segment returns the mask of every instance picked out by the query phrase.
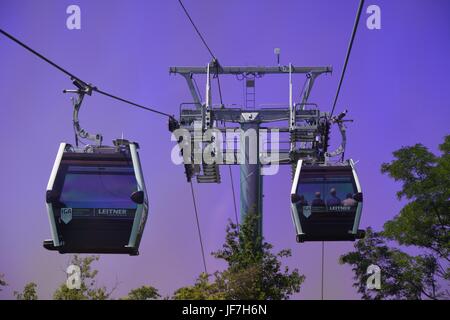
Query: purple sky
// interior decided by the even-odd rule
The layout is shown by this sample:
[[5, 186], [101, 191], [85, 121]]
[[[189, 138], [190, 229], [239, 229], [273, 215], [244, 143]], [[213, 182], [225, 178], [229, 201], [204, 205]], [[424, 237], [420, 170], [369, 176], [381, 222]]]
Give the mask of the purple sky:
[[[403, 146], [421, 142], [434, 150], [448, 132], [450, 113], [450, 2], [446, 0], [374, 1], [366, 2], [337, 109], [349, 108], [349, 117], [356, 121], [348, 126], [348, 146], [346, 155], [358, 161], [357, 167], [365, 195], [365, 206], [361, 226], [379, 228], [402, 207], [394, 195], [400, 186], [379, 172], [381, 163], [392, 160], [391, 152]], [[154, 1], [0, 0], [0, 26], [86, 81], [117, 95], [176, 114], [180, 103], [192, 100], [181, 76], [169, 76], [167, 67], [177, 65], [205, 65], [211, 59], [176, 1]], [[0, 37], [0, 135], [2, 139], [2, 153], [0, 169], [0, 273], [5, 273], [9, 286], [0, 293], [0, 298], [8, 299], [28, 281], [38, 282], [40, 298], [48, 298], [65, 277], [64, 270], [69, 257], [42, 249], [42, 240], [51, 237], [44, 202], [45, 188], [60, 141], [73, 142], [70, 98], [61, 91], [72, 86], [66, 77], [4, 37]], [[82, 125], [89, 130], [103, 133], [106, 142], [122, 135], [139, 142], [150, 203], [149, 217], [138, 257], [104, 255], [96, 266], [100, 269], [99, 283], [112, 287], [117, 278], [120, 283], [115, 296], [123, 296], [131, 289], [144, 284], [156, 285], [163, 295], [170, 294], [179, 287], [192, 284], [202, 269], [201, 258], [190, 191], [181, 166], [172, 165], [170, 154], [173, 144], [164, 118], [95, 95], [86, 99], [80, 116]], [[358, 4], [357, 0], [327, 1], [185, 0], [185, 4], [212, 49], [223, 65], [275, 65], [274, 47], [281, 47], [281, 63], [299, 65], [333, 65], [334, 74], [319, 77], [310, 100], [328, 111], [333, 99]], [[296, 298], [320, 299], [320, 243], [296, 244], [289, 210], [290, 170], [286, 165], [277, 176], [266, 177], [264, 183], [264, 236], [276, 249], [291, 248], [294, 256], [286, 261], [289, 266], [298, 268], [307, 278]], [[234, 215], [228, 170], [223, 168], [221, 185], [195, 185], [206, 252], [212, 252], [223, 244], [226, 221]], [[326, 243], [325, 299], [357, 299], [350, 267], [338, 265], [338, 257], [352, 248], [352, 243]], [[257, 103], [288, 103], [288, 77], [263, 77], [256, 82]], [[222, 87], [225, 103], [242, 103], [242, 82], [222, 77]], [[367, 30], [365, 8], [371, 4], [380, 5], [382, 14], [382, 30]], [[78, 3], [82, 12], [82, 30], [67, 30], [66, 25], [66, 7]], [[225, 266], [208, 255], [207, 264], [210, 272]], [[233, 167], [238, 198], [238, 167]]]

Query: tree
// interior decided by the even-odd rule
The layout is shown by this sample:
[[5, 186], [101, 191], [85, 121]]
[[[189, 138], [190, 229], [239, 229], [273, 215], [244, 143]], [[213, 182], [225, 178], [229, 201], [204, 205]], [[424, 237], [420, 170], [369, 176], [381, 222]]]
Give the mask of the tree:
[[[450, 146], [450, 134], [439, 147], [441, 155], [437, 156], [430, 152], [427, 148], [420, 144], [410, 147], [404, 147], [392, 153], [396, 159], [389, 163], [383, 163], [381, 171], [402, 184], [401, 190], [397, 193], [398, 199], [405, 199], [409, 201], [393, 219], [386, 222], [381, 232], [374, 232], [370, 227], [367, 231], [366, 238], [358, 241], [355, 245], [356, 250], [341, 256], [341, 263], [352, 265], [356, 281], [354, 285], [362, 295], [364, 299], [450, 299], [450, 293], [448, 289], [450, 278], [449, 256], [450, 250]], [[366, 284], [368, 276], [365, 271], [370, 264], [378, 265], [381, 269], [382, 280], [381, 289], [376, 291], [367, 289]], [[417, 255], [410, 255], [401, 250], [402, 247], [410, 247], [421, 253]]]
[[70, 264], [79, 266], [81, 271], [80, 278], [81, 282], [80, 289], [69, 289], [65, 283], [61, 284], [59, 288], [55, 292], [53, 296], [54, 300], [104, 300], [109, 299], [114, 289], [108, 292], [106, 287], [96, 287], [96, 277], [98, 274], [98, 270], [92, 269], [91, 263], [99, 260], [99, 256], [91, 256], [81, 257], [75, 254], [71, 260]]
[[148, 300], [157, 299], [161, 297], [157, 289], [151, 286], [145, 286], [145, 285], [138, 288], [134, 289], [129, 292], [127, 297], [123, 298], [126, 300]]
[[239, 231], [237, 225], [230, 221], [226, 231], [226, 240], [221, 250], [212, 253], [214, 257], [225, 260], [229, 266], [226, 270], [214, 273], [214, 281], [210, 284], [208, 275], [201, 274], [194, 286], [182, 288], [176, 291], [174, 298], [179, 299], [226, 299], [247, 300], [251, 299], [270, 300], [288, 299], [294, 293], [299, 292], [304, 276], [299, 274], [297, 268], [290, 272], [288, 267], [283, 268], [280, 260], [291, 255], [290, 250], [282, 250], [276, 254], [272, 253], [272, 246], [257, 235], [258, 214], [248, 214]]
[[38, 300], [38, 296], [36, 291], [37, 289], [37, 284], [33, 282], [29, 282], [31, 283], [26, 284], [24, 288], [22, 293], [15, 291], [13, 293], [17, 300]]
[[7, 286], [7, 284], [4, 277], [4, 274], [0, 274], [0, 292], [2, 291], [2, 287]]
[[209, 283], [209, 275], [205, 273], [201, 273], [193, 286], [189, 286], [181, 288], [175, 291], [173, 299], [178, 300], [222, 300], [226, 299], [226, 294], [221, 289], [216, 282]]

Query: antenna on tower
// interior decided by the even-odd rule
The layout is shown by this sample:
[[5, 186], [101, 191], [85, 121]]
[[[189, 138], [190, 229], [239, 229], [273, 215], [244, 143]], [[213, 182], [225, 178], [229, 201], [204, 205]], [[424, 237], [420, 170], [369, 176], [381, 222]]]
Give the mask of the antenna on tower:
[[277, 63], [279, 67], [280, 65], [280, 55], [281, 49], [279, 48], [274, 48], [274, 54], [275, 54], [277, 58]]

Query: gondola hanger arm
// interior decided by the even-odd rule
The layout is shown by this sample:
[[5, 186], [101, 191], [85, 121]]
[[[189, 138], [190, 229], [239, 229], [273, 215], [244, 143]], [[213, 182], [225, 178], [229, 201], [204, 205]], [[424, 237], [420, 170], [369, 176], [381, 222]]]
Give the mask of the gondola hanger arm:
[[83, 129], [80, 125], [79, 120], [79, 112], [85, 95], [91, 95], [94, 87], [90, 85], [83, 82], [78, 81], [77, 79], [73, 79], [73, 82], [77, 89], [69, 89], [63, 90], [63, 93], [72, 93], [77, 94], [76, 98], [72, 97], [73, 108], [73, 125], [75, 133], [75, 138], [76, 146], [78, 146], [79, 139], [86, 139], [94, 142], [96, 146], [101, 146], [103, 138], [102, 134], [92, 134]]

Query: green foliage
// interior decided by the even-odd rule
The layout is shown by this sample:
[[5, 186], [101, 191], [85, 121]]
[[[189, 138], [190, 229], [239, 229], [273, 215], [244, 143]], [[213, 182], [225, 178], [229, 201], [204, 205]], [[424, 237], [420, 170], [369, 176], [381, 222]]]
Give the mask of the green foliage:
[[209, 275], [205, 273], [201, 273], [196, 282], [193, 286], [189, 286], [181, 288], [175, 291], [173, 299], [178, 300], [222, 300], [226, 299], [225, 293], [219, 288], [218, 284], [214, 282], [210, 283], [209, 280]]
[[7, 286], [7, 284], [5, 280], [4, 274], [0, 274], [0, 292], [2, 291], [2, 287]]
[[[355, 244], [356, 251], [348, 253], [342, 256], [340, 262], [343, 264], [350, 264], [355, 275], [355, 281], [354, 285], [362, 295], [362, 299], [419, 299], [423, 296], [431, 298], [438, 298], [437, 291], [438, 285], [433, 279], [437, 266], [437, 260], [431, 255], [427, 255], [411, 256], [396, 248], [389, 247], [384, 237], [368, 228], [366, 231], [366, 237]], [[367, 289], [366, 283], [369, 275], [365, 273], [371, 264], [378, 265], [381, 270], [381, 290], [373, 290]]]
[[450, 251], [450, 209], [449, 205], [450, 191], [450, 136], [447, 136], [440, 148], [442, 155], [438, 157], [434, 155], [423, 146], [419, 144], [412, 147], [405, 147], [393, 153], [397, 159], [391, 163], [382, 165], [382, 172], [386, 173], [397, 181], [403, 182], [403, 188], [398, 193], [399, 198], [404, 197], [410, 201], [394, 219], [387, 222], [384, 227], [384, 235], [389, 239], [397, 241], [402, 245], [410, 245], [422, 247], [432, 250], [441, 258], [448, 259]]
[[[444, 143], [440, 145], [441, 156], [437, 156], [430, 152], [427, 148], [420, 144], [410, 147], [403, 147], [393, 153], [395, 160], [390, 163], [383, 164], [381, 170], [395, 180], [402, 183], [402, 188], [397, 194], [399, 199], [404, 198], [409, 201], [392, 220], [386, 222], [381, 232], [375, 233], [369, 228], [365, 239], [359, 240], [355, 245], [356, 250], [341, 256], [341, 263], [352, 265], [356, 281], [354, 285], [362, 295], [364, 299], [449, 299], [450, 295], [448, 289], [450, 277], [449, 257], [450, 249], [450, 209], [449, 205], [450, 191], [450, 136], [446, 136]], [[371, 264], [376, 264], [381, 268], [382, 284], [381, 290], [375, 291], [366, 289], [366, 269]], [[412, 246], [416, 251], [420, 249], [421, 254], [414, 256], [400, 250], [398, 246]]]
[[97, 288], [95, 279], [98, 273], [98, 270], [92, 269], [91, 263], [99, 260], [99, 256], [91, 256], [81, 257], [75, 254], [71, 260], [70, 264], [79, 266], [81, 273], [81, 284], [80, 289], [69, 289], [66, 285], [66, 283], [61, 284], [59, 288], [55, 292], [52, 299], [59, 300], [105, 300], [110, 298], [112, 291], [108, 292], [105, 287], [101, 287]]
[[126, 300], [148, 300], [157, 299], [161, 297], [157, 289], [151, 286], [145, 286], [145, 285], [138, 288], [132, 290], [128, 293], [127, 297], [123, 298]]
[[214, 257], [225, 260], [229, 266], [225, 271], [214, 273], [214, 281], [210, 284], [208, 275], [202, 273], [194, 286], [182, 288], [176, 291], [174, 298], [179, 299], [226, 299], [247, 300], [251, 299], [266, 300], [273, 300], [288, 299], [290, 295], [299, 291], [304, 278], [295, 268], [291, 273], [288, 267], [282, 268], [280, 260], [291, 255], [290, 250], [282, 250], [276, 254], [272, 253], [272, 245], [262, 240], [258, 235], [258, 214], [248, 214], [239, 231], [237, 225], [231, 222], [226, 228], [226, 240], [222, 249], [212, 253]]
[[31, 283], [26, 284], [24, 288], [22, 293], [15, 291], [14, 292], [14, 296], [15, 296], [17, 300], [38, 300], [37, 289], [37, 284], [33, 282], [29, 282]]

